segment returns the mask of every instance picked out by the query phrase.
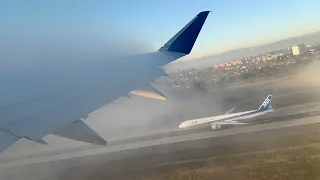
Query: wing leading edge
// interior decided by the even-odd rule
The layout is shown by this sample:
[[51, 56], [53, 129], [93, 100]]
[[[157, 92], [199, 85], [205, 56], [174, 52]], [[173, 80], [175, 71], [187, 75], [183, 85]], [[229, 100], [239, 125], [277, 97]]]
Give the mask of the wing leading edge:
[[205, 11], [201, 12], [195, 17], [184, 27], [166, 43], [158, 50], [161, 51], [166, 51], [177, 52], [181, 53], [188, 54], [190, 53], [199, 34], [207, 17], [210, 12], [211, 11]]

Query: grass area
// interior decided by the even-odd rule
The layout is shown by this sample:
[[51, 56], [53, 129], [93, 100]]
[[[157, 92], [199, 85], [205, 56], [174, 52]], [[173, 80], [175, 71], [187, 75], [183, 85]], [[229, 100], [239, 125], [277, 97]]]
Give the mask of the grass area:
[[261, 153], [256, 153], [222, 157], [216, 160], [208, 161], [200, 168], [188, 169], [182, 169], [173, 171], [164, 176], [160, 176], [153, 178], [148, 177], [147, 179], [177, 180], [188, 179], [198, 180], [221, 179], [227, 180], [236, 179], [250, 179], [254, 180], [259, 179], [292, 179], [319, 179], [320, 175], [320, 144], [312, 144], [312, 145], [299, 148], [289, 148], [285, 150], [276, 151], [268, 151]]
[[138, 157], [127, 157], [121, 160], [112, 161], [97, 164], [83, 165], [79, 162], [79, 166], [68, 169], [61, 175], [61, 179], [91, 179], [89, 180], [102, 179], [131, 180], [232, 180], [236, 179], [253, 180], [285, 180], [320, 179], [320, 138], [319, 133], [313, 133], [311, 134], [299, 134], [277, 138], [267, 138], [262, 141], [252, 141], [244, 143], [237, 143], [220, 146], [196, 147], [192, 149], [148, 155], [142, 155]]
[[[268, 180], [273, 179], [281, 180], [288, 179], [320, 179], [320, 147], [319, 134], [297, 135], [276, 139], [271, 139], [261, 142], [250, 143], [239, 145], [234, 144], [229, 147], [224, 147], [223, 149], [227, 148], [226, 153], [220, 152], [222, 149], [210, 152], [204, 150], [193, 153], [197, 155], [188, 157], [188, 161], [181, 158], [182, 154], [180, 151], [180, 158], [175, 155], [169, 155], [176, 158], [168, 163], [158, 164], [152, 167], [151, 163], [138, 170], [127, 171], [115, 179], [164, 180], [209, 180], [213, 179], [218, 180], [232, 180], [237, 179], [256, 180], [264, 179]], [[148, 157], [148, 161], [155, 161]]]

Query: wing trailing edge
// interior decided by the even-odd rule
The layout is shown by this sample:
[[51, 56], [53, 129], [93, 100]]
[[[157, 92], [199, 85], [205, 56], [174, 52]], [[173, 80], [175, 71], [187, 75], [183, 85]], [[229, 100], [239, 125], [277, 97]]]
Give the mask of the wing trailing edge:
[[62, 137], [78, 141], [94, 144], [101, 145], [105, 146], [107, 143], [105, 140], [92, 129], [86, 124], [81, 120], [77, 120], [59, 129], [57, 132], [51, 134], [53, 134]]
[[[94, 144], [101, 145], [105, 146], [107, 143], [105, 140], [86, 124], [82, 121], [81, 120], [77, 120], [61, 128], [56, 132], [51, 134], [53, 134], [62, 137], [78, 141]], [[31, 139], [26, 136], [24, 137], [20, 137], [8, 131], [4, 130], [0, 130], [0, 153], [22, 138], [27, 139], [31, 141], [36, 142], [43, 145], [47, 145], [47, 144], [44, 140], [40, 138], [36, 140]]]
[[22, 138], [27, 139], [34, 142], [44, 145], [47, 145], [47, 143], [42, 139], [33, 140], [27, 137], [21, 137], [10, 132], [11, 131], [3, 130], [4, 129], [0, 130], [0, 153], [9, 147], [16, 142]]
[[0, 152], [4, 151], [6, 149], [14, 143], [20, 139], [20, 137], [15, 136], [15, 135], [5, 131], [1, 130], [0, 131]]

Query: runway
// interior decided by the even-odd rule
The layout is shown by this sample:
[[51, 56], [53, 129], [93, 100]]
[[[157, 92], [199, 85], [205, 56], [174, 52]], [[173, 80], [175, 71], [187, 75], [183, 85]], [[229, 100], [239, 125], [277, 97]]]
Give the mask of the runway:
[[[95, 166], [102, 165], [106, 167], [111, 171], [122, 168], [122, 170], [131, 169], [136, 165], [130, 165], [124, 161], [128, 159], [139, 158], [152, 157], [157, 154], [163, 154], [169, 157], [175, 152], [188, 150], [188, 155], [181, 154], [181, 159], [187, 159], [192, 152], [207, 147], [224, 146], [229, 144], [263, 140], [264, 139], [280, 137], [289, 135], [315, 132], [319, 132], [320, 128], [320, 96], [318, 96], [320, 89], [317, 88], [309, 90], [293, 91], [285, 93], [275, 93], [273, 106], [277, 112], [262, 117], [249, 125], [226, 128], [219, 131], [213, 131], [209, 128], [186, 130], [179, 130], [173, 123], [172, 128], [168, 128], [155, 132], [146, 135], [112, 141], [105, 147], [89, 145], [83, 147], [52, 152], [48, 152], [15, 157], [4, 158], [0, 158], [0, 179], [5, 179], [9, 176], [16, 180], [23, 179], [28, 175], [32, 174], [32, 180], [41, 179], [49, 176], [55, 177], [65, 173], [70, 168], [75, 169], [79, 166], [91, 169]], [[242, 98], [235, 101], [226, 102], [226, 109], [235, 105], [238, 111], [245, 109], [255, 108], [261, 103], [259, 99], [264, 100], [263, 96], [248, 98], [245, 96], [241, 96]], [[146, 165], [154, 165], [166, 163], [172, 163], [170, 158], [162, 158], [161, 160], [146, 162]], [[41, 176], [37, 174], [36, 176], [31, 172], [41, 172]], [[116, 167], [114, 163], [117, 161], [122, 162]]]
[[[305, 109], [303, 110], [301, 105], [293, 106], [288, 108], [284, 108], [269, 116], [264, 117], [255, 123], [250, 125], [233, 127], [228, 128], [218, 131], [213, 131], [209, 128], [195, 129], [187, 130], [187, 131], [176, 129], [158, 134], [119, 141], [112, 142], [106, 147], [91, 147], [76, 151], [66, 151], [59, 153], [37, 154], [36, 157], [18, 157], [14, 159], [10, 158], [6, 159], [0, 159], [0, 168], [11, 167], [54, 161], [59, 163], [59, 160], [68, 160], [72, 164], [71, 159], [77, 159], [77, 157], [85, 158], [92, 158], [99, 157], [95, 160], [101, 160], [100, 156], [104, 156], [103, 160], [106, 161], [118, 159], [125, 157], [134, 157], [140, 154], [146, 155], [148, 154], [169, 152], [197, 147], [212, 146], [252, 140], [258, 140], [263, 137], [273, 138], [271, 137], [281, 136], [298, 133], [311, 132], [317, 132], [320, 128], [320, 107], [320, 103], [304, 104]], [[283, 111], [285, 111], [287, 115], [282, 115]], [[300, 112], [296, 110], [300, 108]]]

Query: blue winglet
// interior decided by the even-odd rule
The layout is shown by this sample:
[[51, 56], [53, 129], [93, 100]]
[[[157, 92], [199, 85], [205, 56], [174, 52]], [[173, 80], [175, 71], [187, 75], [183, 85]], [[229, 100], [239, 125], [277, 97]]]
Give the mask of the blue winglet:
[[201, 12], [195, 17], [184, 27], [174, 36], [164, 45], [158, 50], [160, 51], [166, 51], [177, 52], [181, 53], [188, 54], [190, 53], [199, 34], [208, 15], [210, 11], [205, 11]]

